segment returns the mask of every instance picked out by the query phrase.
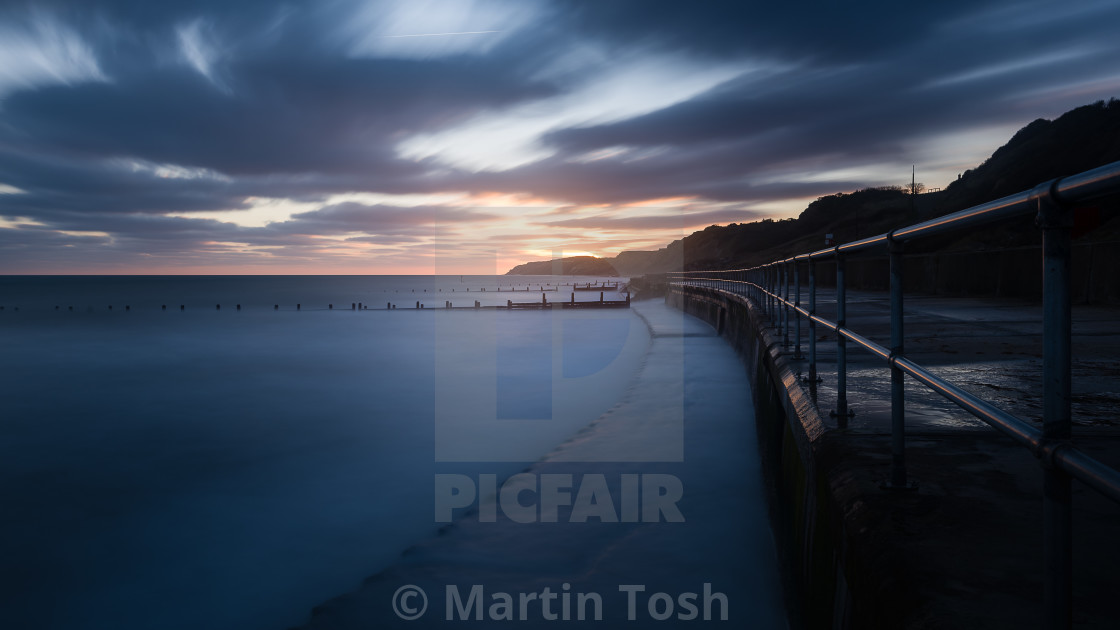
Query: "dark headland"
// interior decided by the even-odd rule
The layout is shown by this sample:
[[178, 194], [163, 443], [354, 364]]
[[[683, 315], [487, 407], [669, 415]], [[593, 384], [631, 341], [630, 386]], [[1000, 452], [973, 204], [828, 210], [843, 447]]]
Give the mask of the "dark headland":
[[[817, 198], [796, 218], [707, 227], [656, 251], [625, 251], [613, 257], [580, 256], [560, 259], [563, 274], [633, 277], [675, 271], [744, 268], [823, 247], [825, 234], [833, 234], [835, 242], [851, 241], [973, 206], [1030, 188], [1042, 181], [1079, 173], [1120, 159], [1120, 100], [1113, 99], [1076, 108], [1053, 120], [1038, 119], [1019, 130], [1008, 142], [977, 167], [963, 173], [943, 190], [911, 194], [908, 186], [861, 189]], [[944, 253], [989, 251], [1039, 247], [1039, 233], [1028, 226], [997, 226], [981, 232], [935, 239], [907, 252], [920, 255], [924, 249]], [[1102, 212], [1100, 207], [1079, 210], [1074, 235], [1075, 248], [1097, 245], [1093, 254], [1103, 265], [1105, 249], [1112, 252], [1108, 264], [1120, 263], [1115, 256], [1120, 240], [1120, 213]], [[519, 264], [506, 275], [554, 274], [554, 260]], [[1092, 300], [1114, 302], [1120, 299], [1120, 290], [1102, 286]], [[1034, 297], [1002, 282], [1002, 296]], [[653, 277], [634, 283], [639, 293], [657, 279]], [[978, 296], [989, 293], [982, 286], [970, 291], [966, 282], [961, 290]], [[939, 284], [960, 286], [959, 278], [943, 277]], [[975, 267], [961, 260], [960, 271], [970, 273]], [[1028, 280], [1021, 283], [1027, 291], [1038, 284]], [[937, 286], [920, 288], [939, 293]]]

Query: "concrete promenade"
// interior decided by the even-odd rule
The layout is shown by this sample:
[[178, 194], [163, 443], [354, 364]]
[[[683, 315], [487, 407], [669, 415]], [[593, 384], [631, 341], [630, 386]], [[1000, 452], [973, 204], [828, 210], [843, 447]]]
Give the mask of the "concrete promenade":
[[[878, 610], [876, 616], [908, 628], [1041, 628], [1043, 581], [1042, 470], [1033, 456], [1007, 438], [914, 381], [907, 379], [907, 465], [918, 492], [883, 491], [890, 467], [890, 376], [886, 363], [848, 342], [848, 401], [855, 414], [845, 429], [829, 414], [836, 404], [835, 334], [818, 329], [819, 384], [803, 383], [803, 393], [815, 402], [827, 429], [814, 448], [838, 513], [843, 515], [845, 534], [861, 583], [855, 584]], [[1041, 423], [1041, 307], [1028, 302], [906, 295], [906, 355], [963, 388], [1030, 422]], [[1120, 467], [1120, 307], [1075, 306], [1073, 310], [1073, 435], [1075, 443], [1099, 461]], [[1074, 481], [1074, 628], [1120, 628], [1115, 596], [1120, 590], [1120, 507]], [[848, 292], [847, 327], [889, 347], [889, 299], [886, 293]], [[789, 347], [784, 346], [784, 330], [775, 323], [765, 331], [792, 372], [808, 373], [807, 359], [796, 356], [793, 320]], [[835, 322], [834, 290], [819, 291], [817, 313]], [[809, 328], [803, 320], [801, 351], [807, 358]]]
[[[390, 567], [366, 580], [358, 590], [317, 606], [304, 629], [489, 627], [502, 622], [490, 619], [493, 593], [551, 593], [571, 596], [570, 622], [577, 623], [576, 594], [598, 593], [602, 600], [602, 627], [674, 627], [681, 624], [770, 630], [787, 627], [781, 581], [765, 498], [749, 388], [743, 367], [732, 349], [705, 324], [657, 301], [634, 302], [633, 311], [648, 326], [651, 342], [646, 359], [635, 381], [616, 407], [526, 470], [533, 477], [570, 474], [577, 480], [601, 474], [618, 502], [622, 475], [668, 474], [681, 480], [684, 492], [678, 503], [684, 522], [630, 522], [567, 522], [572, 509], [560, 507], [558, 522], [513, 523], [499, 508], [496, 522], [487, 522], [478, 515], [494, 507], [493, 495], [481, 507], [446, 526], [439, 537], [419, 542]], [[404, 622], [393, 610], [393, 596], [407, 584], [424, 590], [429, 606], [419, 619]], [[464, 621], [453, 607], [449, 621], [445, 595], [453, 584], [465, 603], [473, 586], [481, 585], [481, 602]], [[538, 600], [529, 603], [523, 622], [515, 601], [513, 627], [554, 627], [564, 619], [549, 621]], [[674, 614], [663, 622], [655, 619], [647, 601], [654, 592], [668, 593], [674, 600]], [[687, 621], [676, 616], [689, 613], [677, 597], [684, 592], [696, 593], [697, 620]], [[659, 461], [646, 455], [665, 453], [664, 444], [683, 442], [683, 454], [674, 461]], [[635, 594], [635, 621], [629, 621], [628, 597], [620, 585], [643, 585], [647, 591]], [[708, 607], [712, 622], [704, 623], [706, 587], [713, 593]], [[553, 601], [550, 613], [563, 615], [564, 608], [560, 599]], [[721, 621], [722, 607], [727, 606], [727, 621]], [[665, 613], [663, 599], [654, 612]]]

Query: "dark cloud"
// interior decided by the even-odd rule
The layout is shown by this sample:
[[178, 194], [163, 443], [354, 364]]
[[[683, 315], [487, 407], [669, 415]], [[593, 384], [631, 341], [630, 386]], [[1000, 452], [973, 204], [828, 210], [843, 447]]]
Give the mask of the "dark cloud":
[[806, 3], [739, 0], [711, 0], [700, 3], [681, 2], [677, 0], [624, 0], [620, 1], [578, 0], [570, 3], [571, 11], [566, 18], [579, 33], [624, 47], [637, 45], [661, 48], [708, 56], [761, 56], [786, 58], [846, 60], [867, 58], [923, 38], [945, 21], [974, 10], [983, 3], [961, 0], [903, 5], [885, 0]]
[[[164, 214], [249, 209], [258, 197], [326, 204], [337, 193], [523, 192], [565, 204], [615, 204], [675, 197], [749, 205], [827, 194], [876, 184], [844, 175], [821, 176], [884, 163], [914, 163], [925, 140], [993, 125], [1015, 126], [1117, 93], [1115, 25], [1120, 19], [1116, 3], [945, 2], [904, 5], [886, 2], [801, 4], [716, 1], [697, 4], [668, 0], [570, 0], [534, 4], [535, 20], [488, 49], [450, 54], [375, 56], [358, 48], [361, 12], [386, 8], [393, 3], [180, 1], [0, 2], [2, 34], [34, 36], [43, 23], [61, 25], [51, 37], [79, 37], [103, 76], [41, 78], [0, 85], [0, 184], [25, 192], [0, 195], [0, 217], [28, 217], [42, 226], [0, 229], [0, 261], [12, 261], [36, 248], [65, 260], [164, 251], [189, 258], [212, 242], [237, 242], [305, 256], [321, 247], [314, 236], [346, 237], [351, 243], [421, 245], [437, 226], [456, 233], [503, 220], [496, 214], [435, 206], [412, 208], [351, 203], [328, 205], [261, 228]], [[652, 54], [694, 65], [736, 64], [743, 73], [697, 96], [637, 116], [553, 129], [538, 140], [554, 154], [506, 171], [478, 171], [448, 166], [438, 156], [415, 161], [397, 154], [402, 140], [453, 128], [486, 113], [500, 115], [526, 104], [545, 109], [585, 87], [617, 61]], [[679, 228], [681, 215], [628, 217], [609, 207], [596, 217], [579, 217], [577, 207], [526, 210], [516, 231], [538, 224], [557, 237], [588, 229], [641, 231]], [[723, 223], [754, 218], [748, 211], [699, 209], [686, 220]], [[184, 58], [181, 38], [189, 31], [201, 47], [193, 64]], [[34, 65], [16, 51], [8, 61], [16, 78]], [[591, 49], [596, 62], [580, 66], [578, 53]]]
[[32, 216], [71, 211], [86, 211], [102, 213], [133, 212], [162, 212], [237, 209], [246, 207], [243, 194], [238, 194], [230, 182], [210, 177], [188, 178], [161, 177], [152, 169], [120, 159], [86, 160], [34, 152], [22, 153], [0, 149], [0, 181], [28, 193], [0, 197], [0, 207], [4, 214]]
[[461, 223], [479, 224], [500, 220], [499, 216], [493, 214], [441, 206], [398, 207], [347, 202], [323, 207], [318, 210], [294, 214], [289, 221], [270, 224], [266, 229], [273, 232], [307, 234], [343, 234], [353, 232], [366, 232], [380, 235], [409, 234], [419, 233], [433, 235], [438, 227]]
[[[557, 87], [526, 76], [526, 69], [499, 57], [458, 56], [427, 60], [365, 58], [348, 54], [328, 29], [314, 33], [312, 27], [324, 18], [313, 5], [286, 5], [277, 19], [270, 4], [202, 3], [192, 4], [111, 2], [86, 5], [37, 4], [28, 28], [47, 15], [88, 36], [111, 79], [51, 85], [14, 91], [0, 102], [0, 182], [29, 193], [0, 198], [0, 214], [40, 216], [62, 211], [121, 212], [181, 212], [247, 208], [247, 197], [281, 197], [316, 201], [338, 192], [410, 193], [435, 188], [430, 167], [396, 157], [396, 143], [410, 135], [448, 127], [480, 113], [556, 94]], [[175, 28], [190, 19], [206, 19], [221, 47], [223, 36], [234, 43], [213, 61], [213, 75], [207, 76], [181, 59]], [[155, 169], [170, 166], [209, 173], [161, 175]], [[97, 23], [85, 26], [75, 15]]]
[[130, 156], [157, 162], [208, 168], [230, 175], [321, 172], [340, 174], [361, 173], [383, 179], [417, 174], [418, 166], [394, 159], [394, 142], [414, 133], [437, 130], [463, 120], [488, 108], [500, 108], [522, 100], [541, 98], [554, 92], [548, 86], [503, 72], [500, 64], [457, 60], [426, 62], [403, 60], [333, 59], [281, 59], [254, 60], [230, 64], [228, 94], [190, 67], [158, 68], [108, 83], [92, 82], [74, 86], [58, 86], [13, 94], [3, 103], [6, 126], [19, 132], [7, 142], [91, 157]]
[[[502, 175], [503, 185], [533, 182], [524, 190], [558, 195], [564, 189], [580, 192], [566, 197], [587, 202], [596, 197], [617, 200], [662, 196], [697, 195], [711, 199], [761, 201], [818, 194], [868, 185], [857, 181], [763, 184], [758, 182], [840, 168], [874, 164], [885, 159], [910, 160], [908, 153], [923, 140], [938, 134], [1004, 124], [1025, 124], [1041, 113], [1023, 100], [1022, 93], [1040, 86], [1073, 84], [1109, 75], [1120, 46], [1111, 42], [1098, 23], [1085, 23], [1085, 28], [1048, 36], [1054, 24], [1028, 20], [1002, 31], [989, 32], [989, 26], [960, 25], [959, 39], [948, 32], [926, 41], [907, 41], [896, 57], [849, 64], [800, 64], [773, 72], [748, 72], [692, 99], [643, 115], [611, 123], [554, 130], [542, 140], [559, 151], [558, 157]], [[587, 163], [580, 162], [596, 151], [621, 147], [629, 151]], [[1078, 96], [1064, 99], [1061, 109], [1081, 104]], [[632, 154], [657, 148], [648, 159], [633, 159]], [[1108, 13], [1120, 20], [1120, 9]]]
[[687, 213], [681, 212], [619, 217], [611, 215], [601, 215], [546, 222], [545, 225], [566, 228], [577, 228], [620, 231], [666, 230], [708, 225], [720, 223], [747, 222], [761, 218], [763, 213], [738, 209], [725, 209], [712, 211]]
[[682, 149], [632, 163], [616, 159], [603, 159], [588, 163], [570, 162], [561, 157], [552, 158], [500, 173], [478, 174], [455, 182], [455, 186], [478, 192], [497, 190], [526, 193], [587, 204], [612, 203], [616, 204], [679, 197], [696, 197], [712, 201], [748, 201], [756, 203], [791, 198], [812, 197], [861, 187], [856, 181], [829, 181], [757, 183], [750, 179], [752, 165], [767, 165], [765, 152], [757, 152], [748, 141], [698, 150]]
[[[342, 236], [355, 233], [363, 233], [380, 237], [431, 237], [459, 225], [478, 226], [498, 221], [500, 217], [489, 213], [442, 206], [401, 207], [348, 202], [324, 207], [318, 210], [293, 214], [289, 220], [274, 222], [262, 227], [246, 227], [214, 219], [135, 214], [52, 213], [48, 217], [51, 229], [73, 232], [107, 232], [123, 238], [184, 241], [191, 243], [203, 241], [234, 241], [257, 245], [288, 244], [307, 236]], [[22, 229], [40, 231], [44, 227], [28, 226]], [[10, 234], [21, 230], [0, 230], [0, 234]]]

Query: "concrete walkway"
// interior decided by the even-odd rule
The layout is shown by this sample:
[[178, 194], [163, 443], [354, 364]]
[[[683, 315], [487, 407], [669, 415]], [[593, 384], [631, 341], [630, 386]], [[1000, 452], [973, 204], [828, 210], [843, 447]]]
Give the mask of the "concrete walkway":
[[[447, 526], [440, 537], [418, 543], [390, 568], [368, 579], [359, 589], [316, 608], [305, 629], [465, 626], [494, 626], [494, 615], [512, 614], [515, 627], [556, 627], [548, 615], [595, 618], [595, 594], [601, 601], [601, 617], [609, 627], [668, 627], [679, 623], [760, 629], [787, 628], [781, 585], [765, 499], [749, 389], [745, 372], [734, 352], [705, 324], [654, 301], [633, 303], [633, 311], [650, 327], [651, 345], [643, 367], [620, 404], [530, 468], [517, 480], [534, 492], [517, 495], [527, 502], [548, 480], [571, 474], [573, 498], [602, 479], [620, 522], [603, 522], [597, 517], [574, 523], [573, 509], [561, 505], [555, 522], [516, 523], [508, 517], [505, 500], [489, 496], [479, 509]], [[650, 517], [646, 507], [665, 503], [636, 492], [638, 480], [665, 482], [653, 491], [673, 495], [671, 479], [680, 480], [679, 523], [669, 508]], [[408, 584], [423, 589], [428, 604], [423, 616], [404, 622], [392, 606]], [[419, 611], [422, 600], [417, 593], [405, 599], [398, 611]], [[503, 592], [514, 598], [513, 609], [502, 608]], [[531, 594], [521, 621], [520, 594]], [[477, 588], [480, 606], [468, 603], [472, 588]], [[459, 603], [467, 609], [467, 620], [460, 620]], [[460, 599], [447, 601], [452, 588]], [[546, 610], [540, 599], [553, 598]], [[494, 523], [481, 514], [497, 514]], [[641, 497], [641, 511], [632, 503]]]
[[[1039, 303], [1025, 301], [907, 295], [905, 299], [905, 354], [938, 375], [1024, 419], [1040, 422], [1041, 407], [1042, 312]], [[1120, 427], [1120, 322], [1120, 306], [1075, 306], [1073, 310], [1073, 386], [1074, 424], [1086, 433]], [[848, 401], [856, 413], [848, 428], [889, 432], [889, 371], [884, 361], [848, 342]], [[987, 426], [917, 383], [907, 380], [907, 427], [914, 432], [973, 429], [988, 430]], [[890, 347], [889, 295], [879, 292], [849, 291], [847, 303], [848, 327], [878, 343]], [[823, 380], [814, 393], [825, 416], [835, 407], [836, 336], [822, 328], [818, 333], [818, 372]], [[802, 359], [796, 359], [794, 324], [791, 319], [790, 346], [784, 352], [795, 368], [808, 372], [809, 328], [802, 321]], [[818, 294], [818, 314], [835, 321], [835, 302], [831, 288]], [[776, 325], [771, 330], [780, 337], [782, 332]]]
[[[920, 487], [913, 493], [884, 491], [890, 465], [890, 408], [889, 371], [880, 360], [848, 343], [848, 400], [856, 415], [843, 430], [829, 414], [836, 404], [835, 336], [824, 332], [818, 338], [820, 385], [806, 386], [830, 429], [816, 447], [837, 511], [843, 514], [850, 548], [865, 573], [862, 588], [869, 590], [882, 617], [900, 620], [897, 626], [922, 630], [968, 628], [1042, 629], [1043, 560], [1042, 471], [1034, 457], [1013, 442], [914, 381], [907, 381], [907, 468]], [[1041, 420], [1041, 308], [1029, 302], [907, 295], [906, 300], [906, 354], [947, 379], [1032, 423]], [[1074, 443], [1098, 460], [1120, 468], [1120, 307], [1075, 306], [1073, 332]], [[1114, 599], [1120, 588], [1120, 507], [1075, 481], [1074, 486], [1074, 628], [1112, 629], [1120, 623]], [[849, 292], [848, 327], [886, 346], [889, 341], [889, 300], [885, 293]], [[794, 339], [781, 353], [793, 371], [808, 372], [807, 359], [795, 357]], [[818, 297], [821, 315], [834, 320], [835, 302], [826, 290]], [[772, 325], [767, 332], [780, 344], [785, 330]], [[808, 354], [808, 328], [802, 323], [802, 353]]]

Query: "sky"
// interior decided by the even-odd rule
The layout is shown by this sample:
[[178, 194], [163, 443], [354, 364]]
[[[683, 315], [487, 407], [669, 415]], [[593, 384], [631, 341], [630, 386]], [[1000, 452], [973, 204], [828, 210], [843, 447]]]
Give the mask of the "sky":
[[166, 274], [193, 273], [296, 274], [501, 273], [526, 260], [657, 248], [707, 225], [793, 217], [820, 195], [909, 182], [912, 166], [928, 188], [940, 188], [979, 163], [1030, 121], [1120, 94], [1120, 4], [1113, 0], [1064, 2], [949, 0], [937, 3], [632, 0], [340, 0], [296, 1], [0, 0], [0, 274]]

